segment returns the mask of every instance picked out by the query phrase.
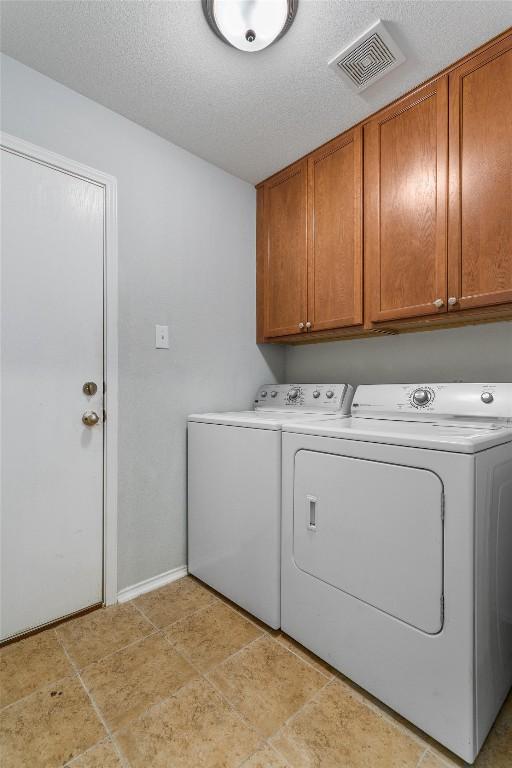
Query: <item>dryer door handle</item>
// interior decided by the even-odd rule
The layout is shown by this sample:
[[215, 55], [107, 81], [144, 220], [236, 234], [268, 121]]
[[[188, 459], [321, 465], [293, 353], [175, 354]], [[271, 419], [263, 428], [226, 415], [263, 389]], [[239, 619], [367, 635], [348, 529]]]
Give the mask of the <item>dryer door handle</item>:
[[312, 495], [307, 494], [306, 499], [306, 523], [308, 530], [315, 531], [317, 530], [317, 510], [318, 498]]

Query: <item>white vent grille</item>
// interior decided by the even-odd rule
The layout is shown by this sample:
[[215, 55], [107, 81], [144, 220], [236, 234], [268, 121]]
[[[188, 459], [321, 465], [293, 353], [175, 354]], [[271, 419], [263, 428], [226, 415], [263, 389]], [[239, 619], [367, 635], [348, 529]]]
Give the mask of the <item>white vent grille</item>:
[[404, 56], [381, 21], [379, 20], [359, 38], [332, 59], [329, 64], [338, 74], [356, 90], [360, 92], [375, 82], [404, 61]]

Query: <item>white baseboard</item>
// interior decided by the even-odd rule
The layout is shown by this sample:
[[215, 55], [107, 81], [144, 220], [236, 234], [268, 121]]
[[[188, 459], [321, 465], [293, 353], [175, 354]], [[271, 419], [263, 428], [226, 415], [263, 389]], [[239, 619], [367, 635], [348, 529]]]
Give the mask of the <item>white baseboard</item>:
[[123, 603], [133, 599], [138, 596], [146, 593], [166, 585], [187, 575], [188, 571], [186, 566], [181, 566], [145, 580], [131, 586], [123, 589], [118, 592], [117, 599], [119, 603]]

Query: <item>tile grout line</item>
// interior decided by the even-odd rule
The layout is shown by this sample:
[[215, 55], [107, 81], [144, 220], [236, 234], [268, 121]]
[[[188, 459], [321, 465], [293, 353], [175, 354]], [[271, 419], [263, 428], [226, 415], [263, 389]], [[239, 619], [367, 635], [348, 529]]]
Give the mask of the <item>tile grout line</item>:
[[106, 654], [106, 655], [92, 661], [81, 667], [77, 663], [76, 667], [80, 674], [95, 664], [98, 664], [135, 645], [155, 636], [160, 632], [154, 628], [151, 632], [136, 639]]
[[217, 598], [222, 604], [235, 613], [240, 616], [251, 624], [255, 626], [263, 632], [270, 635], [273, 628], [264, 629], [257, 623], [258, 621], [267, 626], [264, 622], [256, 617], [249, 618], [252, 614], [246, 615], [248, 612], [240, 606], [235, 605], [228, 597], [222, 596]]
[[180, 622], [188, 620], [210, 609], [217, 603], [222, 604], [222, 600], [216, 599], [208, 604], [198, 609], [192, 613], [185, 615], [168, 624], [161, 628], [161, 631], [166, 632], [168, 631], [177, 624], [181, 623]]
[[[234, 606], [229, 603], [225, 603], [222, 598], [218, 598], [220, 602], [236, 614], [250, 623], [271, 639], [278, 643], [287, 650], [316, 671], [319, 671], [310, 660], [304, 658], [296, 651], [289, 647], [279, 639], [279, 637], [273, 635], [272, 632], [279, 632], [283, 634], [281, 629], [277, 630], [265, 629], [243, 613], [241, 609]], [[320, 671], [326, 678], [331, 679], [335, 677], [335, 673], [331, 673], [330, 675], [326, 672]], [[319, 656], [319, 661], [323, 661]], [[289, 638], [295, 642], [293, 638]]]
[[[241, 719], [243, 723], [250, 727], [264, 743], [272, 749], [288, 763], [288, 762], [269, 741], [285, 724], [299, 713], [309, 702], [335, 679], [335, 674], [328, 678], [320, 672], [311, 664], [296, 653], [288, 648], [269, 633], [253, 622], [249, 622], [262, 632], [258, 636], [221, 661], [204, 672], [197, 667], [186, 653], [176, 648], [172, 644], [164, 631], [164, 637], [172, 648], [178, 653], [197, 671], [200, 676], [208, 682], [236, 715]], [[267, 638], [271, 641], [277, 643], [282, 650], [290, 653], [307, 666], [323, 676], [325, 680], [324, 684], [310, 697], [306, 700], [302, 706], [294, 713], [269, 737], [267, 737], [259, 732], [256, 728], [235, 706], [223, 692], [218, 687], [209, 675], [229, 660], [235, 657], [255, 643], [263, 638]], [[245, 617], [233, 608], [232, 610], [244, 619]], [[250, 756], [243, 761], [246, 762], [252, 756]]]
[[[87, 696], [96, 715], [103, 726], [121, 763], [124, 768], [130, 768], [129, 764], [120, 750], [108, 725], [104, 717], [82, 678], [78, 667], [69, 654], [62, 640], [57, 635], [57, 639], [70, 663], [75, 670], [75, 673], [81, 685]], [[106, 739], [103, 738], [93, 746], [96, 746]]]
[[[331, 673], [329, 676], [327, 672], [322, 671], [316, 668], [313, 663], [306, 658], [304, 658], [296, 651], [290, 648], [279, 640], [278, 638], [274, 638], [270, 635], [269, 635], [274, 641], [278, 643], [284, 648], [294, 655], [313, 669], [323, 675], [326, 679], [330, 681], [336, 677], [335, 673]], [[322, 661], [320, 657], [316, 657]]]
[[100, 745], [105, 744], [111, 743], [111, 738], [107, 734], [107, 736], [86, 749], [85, 751], [74, 757], [63, 765], [63, 768], [68, 768], [68, 766], [73, 766], [79, 760]]
[[453, 758], [448, 757], [436, 748], [435, 745], [429, 744], [427, 747], [424, 757], [430, 755], [441, 764], [442, 768], [466, 768], [470, 768], [474, 765], [468, 763], [461, 758], [455, 755], [455, 759], [459, 762], [455, 762]]
[[275, 744], [273, 744], [269, 739], [273, 739], [290, 723], [303, 712], [307, 705], [314, 701], [328, 686], [332, 684], [334, 678], [330, 680], [327, 680], [324, 685], [309, 698], [304, 703], [299, 709], [283, 722], [279, 728], [268, 738], [268, 743], [285, 762], [288, 762], [286, 758]]
[[127, 601], [126, 605], [127, 604], [133, 604], [133, 607], [157, 630], [161, 632], [170, 628], [174, 624], [183, 619], [189, 618], [197, 614], [206, 609], [211, 607], [217, 602], [223, 602], [218, 598], [214, 597], [210, 603], [205, 606], [203, 606], [169, 624], [167, 624], [163, 627], [158, 627], [147, 615], [142, 608], [137, 605], [132, 601]]
[[[177, 622], [174, 623], [161, 630], [166, 640], [172, 648], [184, 658], [200, 675], [206, 679], [208, 674], [220, 666], [240, 653], [251, 645], [265, 636], [268, 636], [265, 631], [255, 625], [260, 630], [260, 634], [255, 637], [251, 640], [226, 657], [216, 664], [204, 671], [203, 671], [194, 663], [186, 652], [187, 651], [178, 650], [175, 644], [174, 645], [167, 636], [166, 632]], [[187, 618], [200, 612], [198, 611], [183, 618]], [[212, 682], [209, 679], [208, 682]]]
[[[313, 699], [325, 688], [333, 681], [334, 678], [324, 678], [325, 682], [318, 690], [305, 700], [302, 706], [285, 720], [270, 736], [266, 736], [257, 731], [258, 735], [270, 746], [277, 752], [278, 751], [270, 742], [270, 738], [274, 737], [288, 722], [300, 713], [309, 702]], [[217, 690], [220, 696], [236, 711], [239, 712], [225, 695], [210, 678], [209, 674], [223, 664], [227, 659], [214, 667], [202, 676]], [[244, 650], [263, 637], [259, 636], [234, 654], [228, 659], [231, 659], [243, 650]], [[269, 635], [271, 640], [277, 641]], [[280, 646], [286, 651], [289, 649]], [[302, 663], [303, 660], [297, 656]], [[254, 730], [256, 726], [252, 726]]]
[[[269, 741], [265, 739], [264, 746], [266, 747], [272, 752], [284, 763], [287, 768], [293, 768], [292, 764], [285, 758], [271, 745]], [[257, 753], [261, 747], [259, 747], [256, 751], [243, 760], [243, 762], [235, 768], [244, 768], [249, 762]]]
[[[202, 672], [186, 654], [178, 650], [171, 644], [169, 639], [164, 635], [165, 640], [169, 643], [170, 647], [177, 653], [183, 657], [198, 674], [200, 678], [207, 682], [228, 706], [231, 711], [237, 716], [239, 720], [253, 731], [260, 740], [263, 738], [256, 729], [253, 724], [244, 717], [218, 688], [207, 676], [207, 672]], [[247, 644], [244, 648], [246, 647], [259, 638], [255, 638], [254, 640]]]
[[363, 693], [356, 690], [348, 683], [336, 676], [332, 679], [337, 679], [349, 689], [349, 695], [359, 701], [372, 712], [402, 734], [407, 736], [426, 749], [429, 749], [429, 744], [421, 736], [417, 734], [406, 725], [396, 720], [393, 715], [381, 708], [378, 704], [368, 700]]
[[[74, 668], [79, 671], [84, 669], [93, 664], [108, 658], [116, 653], [137, 643], [144, 639], [153, 635], [158, 629], [147, 617], [143, 616], [151, 625], [153, 627], [152, 631], [142, 635], [136, 639], [94, 660], [89, 662], [81, 667], [71, 656], [66, 647], [66, 642], [58, 635], [58, 627], [53, 630], [58, 641], [66, 656]], [[115, 606], [110, 606], [104, 609], [107, 611], [109, 607], [114, 607]], [[127, 605], [128, 603], [123, 604]]]
[[143, 611], [133, 600], [127, 602], [128, 605], [132, 605], [142, 617], [150, 623], [154, 628], [155, 629], [159, 629], [157, 626]]
[[266, 633], [261, 632], [263, 633], [254, 638], [250, 641], [218, 663], [214, 665], [204, 672], [202, 673], [208, 680], [208, 675], [226, 662], [231, 660], [240, 654], [252, 645], [261, 640], [266, 636]]
[[[213, 689], [225, 703], [233, 714], [248, 728], [253, 732], [260, 741], [260, 745], [258, 746], [256, 751], [252, 753], [239, 764], [236, 768], [242, 768], [263, 745], [268, 747], [276, 753], [279, 757], [283, 759], [287, 766], [292, 767], [290, 763], [278, 753], [274, 746], [270, 744], [267, 738], [260, 733], [257, 729], [232, 703], [218, 687], [208, 676], [209, 673], [221, 665], [226, 659], [205, 672], [201, 671], [184, 652], [179, 651], [172, 645], [167, 637], [165, 637], [170, 646], [186, 660], [198, 673], [199, 677], [209, 684]], [[258, 640], [266, 633], [264, 632], [255, 638], [229, 657], [226, 658], [231, 658], [242, 650]], [[188, 681], [187, 685], [194, 681]], [[183, 690], [184, 686], [177, 690]]]
[[31, 697], [39, 693], [47, 687], [59, 685], [63, 681], [70, 678], [77, 676], [73, 668], [68, 674], [46, 683], [39, 688], [36, 689], [16, 700], [0, 708], [0, 713], [4, 713], [4, 712], [12, 707], [25, 701]]
[[418, 761], [416, 765], [416, 768], [421, 768], [422, 762], [423, 764], [424, 759], [428, 753], [428, 746], [422, 753], [420, 756]]

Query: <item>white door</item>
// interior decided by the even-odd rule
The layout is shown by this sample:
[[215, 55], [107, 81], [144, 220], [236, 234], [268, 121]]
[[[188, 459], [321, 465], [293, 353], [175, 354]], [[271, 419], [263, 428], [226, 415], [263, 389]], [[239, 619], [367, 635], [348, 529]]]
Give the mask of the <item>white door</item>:
[[429, 470], [304, 450], [295, 455], [293, 546], [295, 562], [298, 568], [338, 589], [427, 633], [438, 633], [442, 627], [443, 557], [442, 484], [437, 474]]
[[[103, 303], [104, 187], [2, 149], [1, 420], [1, 595], [0, 638], [3, 639], [103, 601]], [[81, 421], [86, 412], [95, 412], [100, 419], [91, 427]], [[95, 382], [98, 392], [89, 396], [82, 390], [85, 382]]]

